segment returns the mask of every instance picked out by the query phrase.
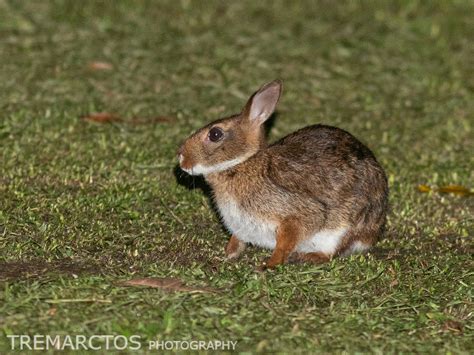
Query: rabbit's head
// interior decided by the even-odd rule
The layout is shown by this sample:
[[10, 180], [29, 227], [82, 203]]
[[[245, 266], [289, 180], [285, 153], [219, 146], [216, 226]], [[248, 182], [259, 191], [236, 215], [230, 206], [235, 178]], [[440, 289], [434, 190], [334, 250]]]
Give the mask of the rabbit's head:
[[272, 115], [278, 102], [282, 88], [282, 81], [276, 80], [263, 86], [251, 96], [240, 114], [217, 120], [200, 129], [185, 140], [178, 151], [178, 157], [181, 169], [192, 175], [205, 175], [226, 170], [248, 159], [266, 144], [263, 123]]

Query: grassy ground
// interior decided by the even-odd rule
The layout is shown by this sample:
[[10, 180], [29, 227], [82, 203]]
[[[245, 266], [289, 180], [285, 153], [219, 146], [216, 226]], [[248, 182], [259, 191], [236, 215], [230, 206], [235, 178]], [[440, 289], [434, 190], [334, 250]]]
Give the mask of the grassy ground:
[[[239, 351], [305, 351], [468, 353], [474, 352], [473, 295], [473, 197], [417, 191], [418, 183], [433, 187], [453, 184], [472, 187], [474, 91], [473, 1], [331, 2], [196, 2], [186, 1], [150, 2], [0, 1], [0, 352], [10, 348], [6, 334], [137, 334], [146, 340], [236, 340]], [[180, 141], [204, 123], [239, 110], [246, 97], [260, 85], [277, 77], [284, 79], [285, 91], [271, 135], [272, 140], [307, 124], [320, 122], [346, 128], [372, 148], [389, 175], [392, 205], [387, 235], [372, 254], [335, 260], [324, 266], [290, 265], [260, 275], [253, 270], [269, 253], [252, 247], [239, 262], [224, 262], [223, 248], [228, 237], [209, 205], [206, 195], [187, 178], [177, 178], [175, 152]], [[121, 287], [118, 282], [136, 277], [177, 277], [190, 286], [206, 286], [220, 290], [215, 294]], [[126, 121], [101, 124], [79, 119], [85, 114], [104, 111], [116, 114]], [[103, 71], [97, 62], [106, 62]]]

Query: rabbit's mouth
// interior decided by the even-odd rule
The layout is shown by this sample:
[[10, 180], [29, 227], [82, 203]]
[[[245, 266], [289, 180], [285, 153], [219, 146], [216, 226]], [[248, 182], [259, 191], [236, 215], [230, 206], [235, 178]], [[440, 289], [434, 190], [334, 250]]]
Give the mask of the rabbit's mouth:
[[197, 164], [193, 166], [187, 167], [184, 161], [180, 155], [180, 166], [182, 170], [191, 175], [208, 175], [214, 173], [221, 172], [229, 169], [245, 161], [249, 157], [243, 156], [239, 157], [212, 165], [206, 166], [201, 164]]
[[[193, 161], [187, 158], [182, 154], [184, 153], [179, 153], [178, 156], [179, 165], [181, 169], [190, 175], [200, 175], [199, 171], [201, 170], [199, 167], [201, 164], [194, 164]], [[196, 171], [196, 167], [198, 167], [198, 169]]]

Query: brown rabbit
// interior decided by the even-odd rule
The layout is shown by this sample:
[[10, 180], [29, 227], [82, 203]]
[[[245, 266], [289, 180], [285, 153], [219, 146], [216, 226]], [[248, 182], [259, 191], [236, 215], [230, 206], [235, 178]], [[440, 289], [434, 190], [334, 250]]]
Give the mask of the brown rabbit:
[[274, 112], [282, 90], [282, 84], [278, 79], [265, 85], [252, 95], [240, 114], [214, 121], [196, 132], [185, 141], [178, 151], [180, 167], [191, 175], [203, 175], [213, 190], [214, 198], [224, 223], [232, 234], [226, 248], [226, 256], [231, 259], [238, 257], [248, 243], [273, 250], [273, 254], [263, 266], [270, 268], [286, 262], [290, 257], [295, 260], [318, 263], [328, 261], [334, 256], [366, 251], [375, 244], [383, 231], [388, 207], [388, 187], [385, 173], [370, 150], [348, 132], [338, 128], [319, 124], [303, 128], [267, 146], [263, 124]]

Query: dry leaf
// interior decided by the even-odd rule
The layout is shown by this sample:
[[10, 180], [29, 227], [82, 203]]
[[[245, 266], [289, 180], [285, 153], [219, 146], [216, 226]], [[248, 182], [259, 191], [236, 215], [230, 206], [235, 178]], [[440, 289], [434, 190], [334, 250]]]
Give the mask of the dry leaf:
[[98, 113], [92, 113], [81, 117], [83, 120], [91, 122], [102, 123], [119, 122], [123, 120], [119, 117], [111, 113], [105, 112], [100, 112]]
[[468, 196], [473, 194], [473, 192], [467, 188], [463, 186], [457, 185], [449, 185], [443, 186], [436, 188], [432, 188], [426, 185], [421, 184], [417, 186], [418, 191], [425, 193], [432, 191], [435, 191], [439, 193], [449, 193], [456, 194], [462, 196]]
[[297, 334], [299, 331], [300, 330], [299, 325], [296, 321], [292, 329], [291, 333], [293, 334]]
[[50, 316], [54, 316], [56, 314], [57, 310], [57, 308], [55, 307], [50, 307], [52, 308], [48, 309], [47, 314]]
[[390, 283], [390, 287], [394, 287], [398, 285], [399, 284], [398, 280], [394, 279], [396, 280], [394, 280]]
[[463, 196], [467, 195], [471, 195], [472, 193], [469, 189], [463, 186], [457, 185], [445, 185], [447, 186], [442, 186], [437, 189], [438, 192], [443, 193], [451, 193]]
[[261, 341], [257, 344], [256, 352], [263, 352], [269, 345], [269, 341], [265, 339]]
[[451, 331], [459, 333], [462, 333], [463, 329], [463, 325], [459, 322], [453, 320], [449, 320], [444, 323], [443, 328], [446, 331]]
[[168, 116], [155, 116], [157, 117], [147, 118], [134, 118], [130, 121], [126, 123], [128, 123], [136, 125], [142, 125], [160, 123], [169, 123], [175, 120], [173, 119], [175, 118]]
[[426, 185], [420, 184], [421, 185], [417, 185], [419, 186], [417, 187], [420, 192], [430, 192], [431, 190], [431, 188], [430, 187]]
[[121, 283], [121, 285], [126, 286], [143, 286], [147, 287], [158, 288], [168, 291], [176, 292], [179, 291], [187, 292], [210, 293], [214, 293], [218, 292], [218, 290], [206, 287], [202, 287], [186, 286], [183, 281], [175, 278], [141, 278], [139, 279], [132, 279]]
[[89, 64], [89, 68], [93, 70], [111, 70], [113, 69], [113, 65], [107, 62], [95, 61], [90, 63]]
[[101, 123], [120, 122], [133, 125], [143, 125], [161, 123], [168, 123], [174, 120], [171, 116], [158, 116], [150, 118], [134, 118], [126, 120], [120, 117], [108, 112], [99, 112], [97, 113], [92, 113], [82, 116], [81, 119], [91, 122]]

